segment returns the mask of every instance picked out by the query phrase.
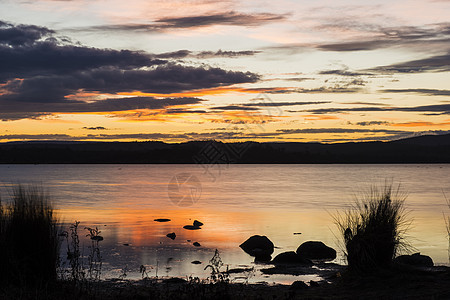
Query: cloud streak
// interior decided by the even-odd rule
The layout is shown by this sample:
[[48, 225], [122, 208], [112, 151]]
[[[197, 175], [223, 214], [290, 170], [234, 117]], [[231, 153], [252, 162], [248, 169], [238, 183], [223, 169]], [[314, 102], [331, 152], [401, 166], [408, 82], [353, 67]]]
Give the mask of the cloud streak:
[[219, 25], [224, 26], [238, 26], [251, 27], [260, 26], [266, 24], [285, 20], [287, 16], [283, 14], [265, 13], [256, 13], [250, 14], [233, 11], [227, 11], [227, 12], [203, 14], [199, 15], [176, 17], [168, 17], [160, 18], [148, 23], [139, 23], [117, 24], [94, 26], [86, 28], [78, 28], [73, 30], [110, 31], [123, 31], [146, 32], [163, 32], [176, 29], [194, 29]]
[[427, 89], [421, 88], [419, 89], [388, 89], [380, 90], [380, 92], [387, 93], [415, 93], [424, 95], [429, 96], [450, 96], [450, 90], [429, 89]]
[[438, 104], [434, 105], [429, 105], [409, 107], [365, 107], [343, 108], [325, 108], [321, 109], [303, 110], [306, 112], [316, 114], [342, 113], [353, 112], [417, 112], [439, 114], [450, 114], [450, 104]]
[[[108, 113], [129, 111], [138, 110], [154, 110], [169, 109], [182, 106], [188, 106], [202, 103], [204, 100], [196, 98], [168, 98], [160, 99], [149, 97], [131, 97], [125, 98], [108, 99], [91, 102], [77, 101], [54, 103], [28, 103], [24, 106], [22, 103], [14, 102], [5, 103], [0, 101], [0, 119], [4, 121], [21, 119], [26, 118], [36, 118], [59, 113]], [[175, 115], [175, 110], [171, 112]]]

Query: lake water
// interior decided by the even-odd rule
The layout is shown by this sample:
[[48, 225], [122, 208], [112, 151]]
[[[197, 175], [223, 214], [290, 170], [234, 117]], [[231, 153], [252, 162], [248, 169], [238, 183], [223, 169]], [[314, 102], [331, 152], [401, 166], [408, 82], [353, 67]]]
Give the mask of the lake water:
[[[412, 221], [408, 233], [408, 242], [419, 252], [431, 256], [436, 264], [449, 264], [448, 243], [443, 213], [450, 214], [444, 195], [450, 196], [450, 164], [424, 165], [405, 165], [219, 165], [213, 166], [191, 165], [0, 165], [1, 199], [8, 199], [11, 185], [20, 184], [41, 184], [50, 194], [61, 220], [67, 223], [80, 221], [80, 235], [85, 235], [84, 227], [99, 227], [104, 240], [99, 243], [103, 261], [103, 278], [117, 277], [125, 270], [128, 278], [140, 278], [139, 265], [146, 265], [150, 276], [194, 276], [205, 277], [210, 273], [204, 270], [215, 250], [219, 250], [223, 262], [231, 268], [242, 266], [256, 266], [256, 270], [265, 266], [255, 265], [252, 259], [237, 246], [254, 234], [267, 235], [276, 247], [274, 255], [286, 251], [295, 250], [304, 241], [319, 240], [338, 250], [339, 255], [335, 262], [344, 263], [332, 215], [350, 206], [354, 198], [373, 184], [383, 186], [386, 180], [401, 185], [402, 190], [409, 194], [404, 204]], [[252, 281], [291, 282], [294, 278], [287, 276], [265, 276], [256, 271], [245, 275]], [[201, 230], [190, 231], [182, 228], [197, 219], [205, 224]], [[84, 252], [88, 252], [89, 241], [83, 238], [81, 242]], [[154, 222], [155, 218], [170, 218], [170, 222], [162, 223]], [[174, 231], [177, 236], [174, 241], [165, 236]], [[201, 247], [192, 246], [193, 242], [199, 242]], [[191, 264], [195, 260], [202, 261], [199, 265]]]

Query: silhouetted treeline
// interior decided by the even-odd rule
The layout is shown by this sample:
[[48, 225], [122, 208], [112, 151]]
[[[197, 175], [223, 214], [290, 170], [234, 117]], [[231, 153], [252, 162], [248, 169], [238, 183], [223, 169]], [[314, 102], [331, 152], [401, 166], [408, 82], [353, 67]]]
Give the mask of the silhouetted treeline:
[[88, 164], [121, 163], [201, 163], [206, 164], [229, 163], [278, 163], [282, 164], [287, 163], [450, 163], [450, 134], [433, 136], [424, 136], [389, 142], [369, 142], [328, 144], [314, 143], [258, 143], [254, 142], [238, 143], [224, 143], [213, 141], [198, 141], [176, 144], [169, 144], [161, 142], [23, 142], [0, 144], [0, 163], [12, 164], [19, 163], [33, 164], [42, 163], [84, 163]]

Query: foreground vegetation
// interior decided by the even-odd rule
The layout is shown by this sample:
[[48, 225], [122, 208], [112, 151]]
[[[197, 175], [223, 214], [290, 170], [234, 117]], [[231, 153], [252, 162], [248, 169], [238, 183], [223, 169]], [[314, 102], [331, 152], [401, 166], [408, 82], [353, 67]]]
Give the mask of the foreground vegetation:
[[57, 275], [57, 269], [59, 261], [59, 244], [57, 222], [54, 212], [48, 197], [42, 189], [37, 187], [26, 187], [18, 186], [13, 191], [12, 202], [8, 203], [0, 203], [0, 286], [8, 285], [42, 287], [50, 283], [55, 282]]
[[371, 272], [381, 268], [389, 268], [394, 258], [399, 252], [403, 248], [407, 247], [404, 241], [404, 236], [408, 223], [405, 216], [404, 206], [403, 206], [406, 195], [400, 191], [398, 186], [395, 190], [392, 185], [387, 184], [382, 188], [373, 187], [365, 194], [356, 200], [355, 205], [341, 215], [339, 214], [335, 216], [335, 221], [342, 236], [345, 247], [345, 253], [347, 258], [349, 271], [363, 273]]
[[[393, 264], [393, 259], [405, 246], [404, 238], [408, 223], [403, 206], [405, 195], [390, 185], [380, 189], [373, 188], [350, 209], [335, 218], [343, 240], [349, 268], [342, 266], [333, 275], [318, 283], [295, 282], [291, 285], [244, 284], [232, 283], [228, 269], [224, 270], [218, 250], [205, 268], [211, 271], [210, 277], [205, 279], [193, 278], [184, 279], [174, 278], [165, 279], [149, 277], [144, 267], [141, 271], [143, 279], [138, 281], [125, 280], [126, 276], [112, 280], [100, 280], [102, 263], [99, 242], [103, 239], [98, 228], [85, 228], [92, 243], [87, 257], [89, 262], [84, 266], [80, 252], [77, 221], [70, 226], [67, 232], [60, 229], [48, 196], [42, 189], [34, 187], [18, 187], [14, 189], [11, 202], [0, 204], [0, 299], [206, 299], [294, 299], [298, 298], [319, 299], [355, 299], [401, 298], [450, 299], [450, 268], [442, 267], [423, 269]], [[64, 266], [59, 265], [59, 242], [66, 239], [68, 265]], [[450, 239], [450, 219], [446, 219]]]

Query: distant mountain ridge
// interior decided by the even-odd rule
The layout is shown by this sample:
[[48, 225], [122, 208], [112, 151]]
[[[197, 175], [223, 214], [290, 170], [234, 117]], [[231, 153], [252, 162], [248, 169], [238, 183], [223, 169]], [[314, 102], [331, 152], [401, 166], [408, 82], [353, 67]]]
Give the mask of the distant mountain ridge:
[[58, 163], [79, 164], [84, 163], [88, 164], [157, 163], [169, 164], [174, 163], [220, 164], [235, 163], [261, 164], [310, 163], [450, 163], [450, 134], [421, 136], [388, 142], [354, 142], [330, 144], [313, 143], [275, 142], [259, 143], [255, 142], [225, 143], [214, 141], [193, 141], [184, 143], [170, 144], [158, 141], [140, 142], [89, 142], [47, 141], [13, 142], [0, 144], [0, 164], [54, 164]]

